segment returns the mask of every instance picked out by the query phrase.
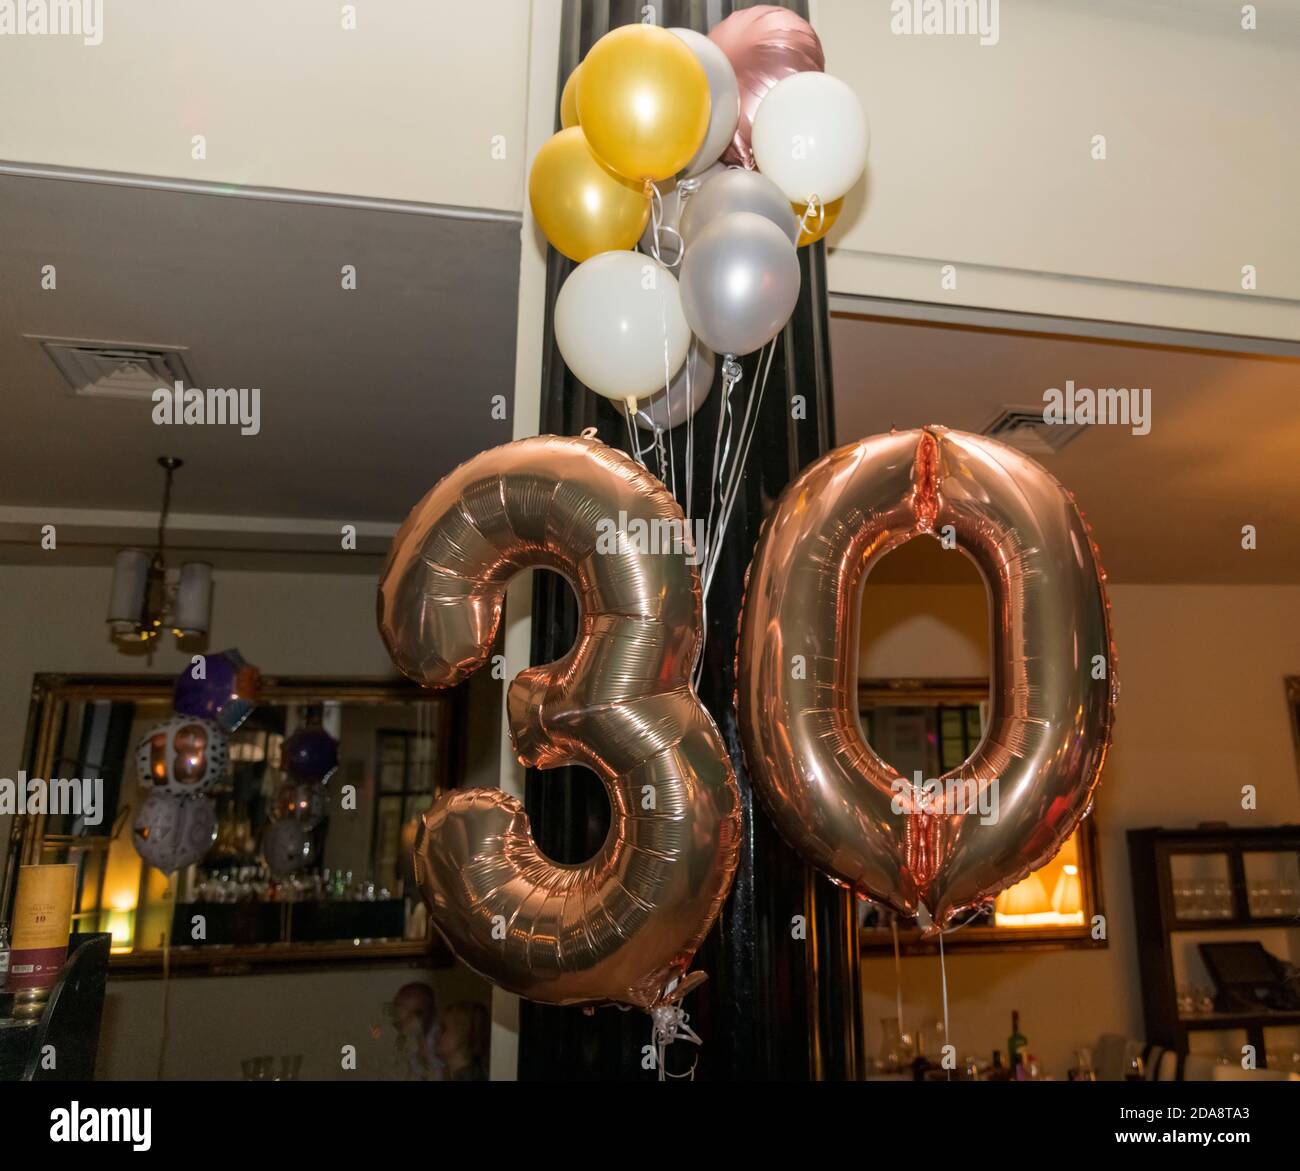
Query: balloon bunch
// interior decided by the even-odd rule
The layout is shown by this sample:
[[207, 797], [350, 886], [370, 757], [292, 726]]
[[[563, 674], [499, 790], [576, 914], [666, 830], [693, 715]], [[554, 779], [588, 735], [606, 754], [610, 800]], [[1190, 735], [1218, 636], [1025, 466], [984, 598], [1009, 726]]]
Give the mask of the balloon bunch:
[[[747, 404], [744, 422], [734, 423], [731, 397], [743, 374], [739, 359], [770, 344], [785, 326], [799, 298], [801, 275], [796, 249], [823, 237], [839, 214], [842, 199], [864, 170], [869, 134], [862, 106], [849, 86], [825, 73], [823, 48], [811, 25], [785, 8], [762, 5], [735, 12], [705, 36], [687, 29], [638, 24], [616, 28], [598, 41], [566, 81], [560, 104], [562, 129], [539, 151], [529, 176], [532, 213], [553, 247], [578, 263], [556, 297], [553, 326], [558, 349], [571, 371], [587, 388], [624, 406], [629, 419], [654, 434], [663, 480], [666, 460], [663, 433], [691, 419], [709, 394], [721, 355], [723, 408], [719, 411], [717, 484], [712, 483], [703, 560], [708, 594], [710, 549], [717, 549], [758, 416]], [[640, 463], [644, 454], [629, 423], [632, 452]], [[693, 502], [688, 485], [684, 506], [689, 516]]]
[[216, 803], [208, 794], [225, 772], [229, 758], [227, 734], [235, 730], [255, 707], [260, 686], [260, 672], [233, 649], [216, 655], [200, 656], [177, 678], [173, 698], [175, 715], [149, 731], [136, 746], [137, 773], [146, 793], [133, 827], [133, 845], [143, 860], [168, 875], [202, 859], [217, 837]]
[[262, 852], [272, 877], [280, 879], [316, 862], [318, 847], [314, 830], [327, 816], [329, 804], [324, 786], [338, 766], [338, 742], [318, 723], [310, 723], [289, 736], [281, 747], [281, 765], [285, 778], [273, 800], [270, 820], [263, 835]]

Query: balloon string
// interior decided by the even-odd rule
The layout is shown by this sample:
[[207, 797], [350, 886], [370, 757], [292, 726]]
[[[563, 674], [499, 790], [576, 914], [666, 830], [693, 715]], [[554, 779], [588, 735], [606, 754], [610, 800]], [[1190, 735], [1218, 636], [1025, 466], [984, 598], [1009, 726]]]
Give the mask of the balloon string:
[[722, 393], [709, 488], [709, 498], [705, 529], [705, 541], [704, 560], [707, 565], [714, 540], [714, 520], [715, 506], [719, 504], [721, 473], [730, 446], [728, 433], [732, 416], [731, 400], [734, 389], [743, 376], [743, 368], [733, 355], [724, 355]]
[[648, 182], [650, 190], [651, 220], [651, 249], [654, 259], [662, 264], [660, 244], [660, 234], [662, 226], [662, 197], [657, 185]]
[[637, 463], [644, 468], [644, 452], [640, 447], [636, 437], [636, 431], [633, 421], [632, 410], [624, 403], [624, 412], [628, 430], [629, 452]]
[[156, 1080], [161, 1081], [163, 1077], [169, 1033], [170, 965], [170, 944], [175, 922], [176, 900], [173, 885], [176, 874], [168, 876], [168, 898], [171, 903], [170, 913], [166, 933], [163, 938], [162, 977], [162, 999], [160, 1027], [160, 1045], [157, 1065]]
[[900, 1037], [905, 1033], [903, 1018], [903, 1005], [901, 959], [901, 955], [897, 915], [893, 914], [891, 920], [893, 942], [896, 989], [896, 1011]]
[[746, 461], [758, 423], [765, 389], [772, 366], [776, 344], [775, 337], [768, 345], [766, 360], [760, 355], [761, 374], [757, 386], [748, 399], [741, 427], [741, 439], [731, 468], [724, 506], [719, 520], [717, 541], [710, 545], [710, 560], [706, 568], [704, 591], [707, 596], [719, 561], [723, 537], [726, 531], [744, 473]]
[[[949, 1003], [944, 946], [944, 932], [941, 928], [939, 935], [939, 948], [941, 975], [943, 1016], [944, 1046], [952, 1045], [949, 1030]], [[951, 1080], [951, 1067], [946, 1067], [948, 1071], [948, 1080]], [[940, 1053], [941, 1064], [946, 1055]]]
[[735, 387], [743, 376], [743, 369], [734, 354], [725, 354], [722, 362], [723, 376], [718, 424], [709, 485], [708, 505], [703, 533], [703, 550], [697, 550], [697, 565], [702, 566], [701, 617], [701, 636], [691, 683], [698, 688], [702, 673], [708, 626], [707, 622], [708, 568], [715, 539], [714, 528], [715, 506], [720, 504], [722, 469], [725, 463], [726, 452], [730, 450], [730, 429], [732, 418], [731, 398]]
[[[659, 286], [663, 348], [665, 399], [665, 409], [670, 421], [672, 417], [673, 397], [672, 376], [674, 372], [670, 363], [666, 299], [662, 285]], [[656, 428], [656, 440], [659, 453], [660, 481], [666, 483], [673, 498], [677, 495], [674, 452], [670, 443], [665, 457], [662, 428]]]
[[[663, 480], [665, 466], [670, 460], [672, 456], [666, 455], [665, 430], [657, 426], [654, 430], [654, 436], [661, 481]], [[675, 485], [672, 493], [675, 495]]]
[[702, 1046], [702, 1038], [689, 1026], [690, 1016], [679, 1003], [662, 1003], [651, 1009], [652, 1042], [655, 1048], [659, 1081], [674, 1080], [693, 1080], [699, 1057], [698, 1050], [690, 1070], [680, 1075], [669, 1074], [666, 1069], [666, 1052], [669, 1045], [677, 1041], [688, 1041], [697, 1046]]
[[[812, 195], [809, 199], [799, 223], [800, 235], [820, 232], [825, 219], [824, 205], [818, 196]], [[816, 212], [816, 228], [810, 233], [808, 227], [810, 218]]]
[[689, 405], [694, 403], [693, 368], [698, 345], [697, 339], [692, 335], [687, 357], [686, 388], [688, 407], [686, 445], [685, 493], [683, 512], [689, 524], [693, 509], [694, 411], [689, 409]]

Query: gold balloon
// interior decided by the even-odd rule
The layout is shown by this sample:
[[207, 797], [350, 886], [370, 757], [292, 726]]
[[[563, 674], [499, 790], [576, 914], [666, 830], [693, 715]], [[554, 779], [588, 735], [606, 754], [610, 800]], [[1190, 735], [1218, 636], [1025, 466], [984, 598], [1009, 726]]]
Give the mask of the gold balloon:
[[806, 225], [804, 225], [804, 217], [807, 211], [807, 204], [791, 204], [797, 220], [801, 225], [797, 246], [802, 247], [817, 241], [825, 236], [836, 222], [842, 209], [845, 196], [822, 206], [820, 222], [816, 213], [808, 217]]
[[415, 843], [415, 872], [433, 922], [462, 961], [510, 992], [551, 1004], [618, 1003], [650, 1008], [666, 1000], [718, 915], [736, 869], [741, 830], [740, 794], [722, 736], [690, 684], [701, 637], [701, 585], [685, 516], [662, 484], [623, 453], [593, 440], [542, 435], [484, 451], [449, 474], [416, 506], [397, 534], [379, 587], [378, 614], [382, 638], [397, 668], [426, 687], [453, 686], [487, 663], [495, 645], [508, 581], [535, 565], [557, 571], [571, 583], [581, 610], [578, 639], [559, 662], [528, 667], [511, 682], [506, 699], [512, 741], [521, 763], [541, 769], [583, 764], [603, 780], [611, 810], [609, 836], [594, 857], [578, 865], [556, 865], [537, 848], [522, 803], [498, 789], [462, 788], [440, 795], [422, 818]]
[[644, 186], [629, 182], [606, 167], [593, 153], [580, 126], [559, 131], [539, 151], [533, 163], [529, 181], [529, 197], [533, 213], [551, 245], [570, 259], [581, 262], [601, 252], [634, 249], [649, 219], [650, 201]]
[[596, 42], [581, 65], [582, 83], [576, 98], [579, 119], [595, 154], [616, 171], [629, 179], [661, 181], [677, 173], [696, 155], [708, 131], [712, 102], [705, 70], [683, 40], [657, 26], [636, 24], [616, 28]]
[[569, 75], [563, 88], [560, 104], [561, 127], [565, 129], [579, 125], [579, 120], [577, 106], [577, 82], [579, 71], [576, 67]]

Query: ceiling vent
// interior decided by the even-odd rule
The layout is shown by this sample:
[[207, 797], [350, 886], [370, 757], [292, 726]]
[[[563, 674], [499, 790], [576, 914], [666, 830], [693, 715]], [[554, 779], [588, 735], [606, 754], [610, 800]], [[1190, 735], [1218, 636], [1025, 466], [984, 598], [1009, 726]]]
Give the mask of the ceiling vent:
[[187, 388], [195, 384], [184, 358], [185, 348], [61, 339], [37, 338], [77, 397], [106, 398], [148, 401], [159, 387], [170, 388], [178, 380]]
[[1032, 456], [1050, 456], [1058, 453], [1083, 431], [1085, 424], [1049, 423], [1045, 421], [1043, 407], [1007, 407], [1002, 408], [996, 417], [982, 429], [982, 433]]

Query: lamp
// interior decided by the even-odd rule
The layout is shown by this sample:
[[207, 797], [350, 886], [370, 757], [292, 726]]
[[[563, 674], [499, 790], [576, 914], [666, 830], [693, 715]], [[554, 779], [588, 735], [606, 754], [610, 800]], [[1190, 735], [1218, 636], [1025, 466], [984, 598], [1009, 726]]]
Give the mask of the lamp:
[[157, 636], [167, 624], [177, 639], [207, 634], [210, 622], [211, 594], [211, 565], [205, 562], [187, 562], [181, 565], [178, 580], [169, 580], [165, 557], [165, 527], [169, 510], [173, 474], [184, 462], [177, 457], [160, 457], [158, 463], [166, 473], [159, 517], [157, 543], [153, 552], [136, 549], [121, 550], [115, 558], [107, 619], [112, 637], [121, 642], [149, 641]]
[[1041, 917], [1049, 912], [1050, 907], [1045, 885], [1036, 871], [998, 895], [995, 904], [995, 925], [1016, 926], [1033, 925], [1041, 921]]
[[1065, 864], [1053, 892], [1052, 899], [1052, 908], [1058, 915], [1069, 916], [1077, 916], [1082, 910], [1082, 892], [1078, 865]]

